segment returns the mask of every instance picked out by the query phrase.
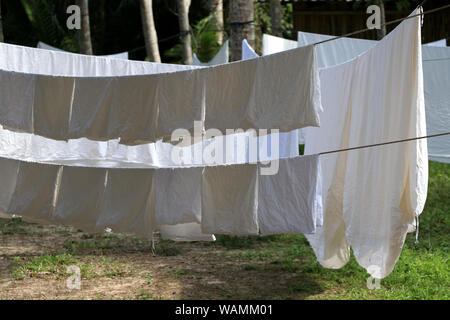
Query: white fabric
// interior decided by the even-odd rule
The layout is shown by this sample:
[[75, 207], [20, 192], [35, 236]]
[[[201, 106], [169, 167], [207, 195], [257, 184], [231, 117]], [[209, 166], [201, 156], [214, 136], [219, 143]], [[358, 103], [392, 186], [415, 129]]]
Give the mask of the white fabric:
[[103, 230], [108, 227], [114, 232], [130, 232], [151, 239], [153, 230], [155, 229], [153, 218], [154, 207], [153, 186], [153, 176], [155, 171], [150, 169], [109, 169], [108, 174], [105, 191], [98, 209], [99, 213], [95, 224], [97, 230]]
[[201, 198], [202, 204], [202, 232], [207, 233], [243, 235], [258, 235], [257, 209], [258, 203], [257, 193], [258, 169], [257, 165], [240, 165], [237, 166], [205, 167], [202, 178], [202, 194]]
[[[297, 47], [297, 42], [279, 37], [274, 36], [266, 34], [263, 34], [263, 40], [262, 47], [263, 55], [272, 54], [296, 48]], [[304, 133], [304, 129], [295, 130], [297, 135], [298, 144], [305, 144]], [[253, 48], [250, 47], [246, 41], [246, 45], [242, 44], [242, 53], [244, 58], [244, 52], [247, 56], [247, 51], [251, 58], [252, 54]]]
[[[299, 137], [303, 136], [300, 133], [301, 129], [295, 130], [286, 133], [284, 132], [278, 134], [279, 144], [279, 155], [281, 158], [290, 157], [294, 157], [299, 155], [299, 144], [304, 142], [299, 141]], [[242, 60], [253, 59], [259, 57], [259, 56], [248, 43], [245, 38], [242, 42]], [[261, 137], [261, 139], [266, 139], [269, 143], [271, 140], [270, 135], [265, 137]], [[263, 140], [260, 144], [265, 142]]]
[[[108, 55], [100, 55], [100, 57], [111, 58], [119, 59], [123, 59], [127, 60], [129, 59], [128, 52], [123, 52], [121, 53], [114, 54]], [[63, 50], [49, 45], [43, 42], [38, 41], [37, 48], [55, 51], [58, 51], [67, 52]]]
[[448, 46], [446, 44], [446, 39], [441, 39], [433, 42], [430, 42], [423, 45], [427, 46], [433, 46], [440, 47], [444, 47]]
[[155, 222], [159, 225], [172, 225], [186, 223], [201, 223], [201, 190], [202, 172], [203, 168], [185, 168], [181, 169], [161, 169], [156, 171], [155, 176]]
[[[425, 104], [427, 128], [428, 135], [448, 132], [450, 120], [450, 83], [450, 47], [441, 48], [423, 45], [422, 50], [425, 93]], [[317, 59], [319, 67], [329, 67], [343, 63], [363, 53], [376, 45], [378, 41], [347, 38], [343, 38], [318, 45], [316, 49]], [[447, 163], [450, 163], [450, 135], [428, 139], [428, 150], [429, 160]], [[299, 46], [309, 45], [332, 38], [332, 36], [303, 32], [298, 32], [298, 38]]]
[[229, 42], [230, 41], [226, 40], [219, 51], [218, 52], [210, 61], [206, 62], [205, 63], [200, 61], [195, 53], [193, 55], [193, 65], [200, 66], [212, 66], [217, 65], [224, 64], [229, 62], [229, 55], [228, 46]]
[[268, 55], [288, 50], [298, 47], [297, 42], [297, 41], [290, 40], [266, 34], [263, 34], [262, 47], [262, 54], [264, 55]]
[[59, 189], [57, 196], [56, 205], [54, 212], [51, 218], [51, 222], [69, 225], [82, 229], [88, 232], [95, 232], [100, 230], [95, 228], [100, 212], [99, 208], [105, 190], [106, 176], [107, 169], [93, 168], [63, 167]]
[[316, 113], [321, 109], [318, 74], [315, 65], [315, 52], [314, 47], [303, 47], [281, 53], [204, 69], [200, 71], [205, 73], [205, 81], [209, 86], [206, 91], [206, 112], [205, 129], [216, 128], [223, 132], [227, 129], [268, 129], [275, 128], [283, 132], [289, 131], [307, 126], [316, 126], [321, 125]]
[[[320, 98], [318, 75], [315, 61], [314, 46], [300, 48], [261, 58], [213, 67], [179, 71], [171, 73], [138, 75], [126, 77], [74, 77], [70, 79], [54, 76], [40, 75], [44, 86], [35, 86], [36, 74], [26, 74], [0, 70], [0, 80], [7, 83], [0, 97], [0, 124], [14, 130], [32, 133], [38, 133], [32, 125], [35, 119], [45, 119], [55, 107], [33, 108], [37, 97], [46, 96], [39, 91], [51, 88], [62, 89], [57, 106], [65, 109], [58, 110], [57, 120], [49, 131], [48, 138], [63, 140], [85, 137], [94, 140], [106, 140], [123, 138], [123, 143], [132, 144], [155, 141], [160, 138], [170, 136], [174, 129], [193, 130], [195, 120], [203, 120], [206, 112], [205, 128], [217, 128], [225, 132], [225, 129], [250, 128], [260, 129], [275, 128], [283, 132], [307, 126], [318, 126], [319, 122]], [[148, 101], [146, 117], [142, 119], [136, 116], [142, 108], [142, 100]], [[155, 121], [146, 130], [135, 132], [149, 118]], [[230, 81], [226, 79], [238, 77], [240, 81]], [[61, 138], [61, 132], [67, 131], [67, 135]], [[270, 76], [273, 81], [266, 81]]]
[[15, 189], [15, 190], [10, 202], [8, 212], [14, 214], [26, 217], [26, 221], [42, 223], [48, 223], [51, 219], [53, 211], [53, 203], [59, 167], [50, 165], [20, 162]]
[[[390, 274], [400, 254], [408, 228], [422, 211], [426, 200], [428, 176], [427, 141], [423, 139], [410, 142], [325, 155], [321, 157], [323, 178], [324, 216], [323, 227], [318, 228], [315, 235], [307, 235], [320, 263], [327, 268], [340, 268], [348, 262], [351, 246], [358, 262], [374, 277], [383, 278]], [[415, 17], [404, 21], [372, 49], [344, 64], [321, 70], [320, 75], [324, 111], [321, 115], [322, 128], [307, 128], [305, 154], [313, 154], [325, 151], [426, 135], [420, 32], [420, 17]]]
[[260, 57], [259, 56], [255, 51], [249, 44], [246, 39], [243, 39], [242, 42], [242, 60], [247, 60], [252, 59]]
[[316, 226], [322, 225], [322, 201], [321, 194], [322, 190], [319, 157], [318, 155], [312, 155], [280, 160], [279, 171], [274, 175], [260, 175], [258, 183], [259, 184], [258, 195], [258, 221], [261, 235], [289, 233], [296, 234], [300, 233], [307, 234], [316, 233]]

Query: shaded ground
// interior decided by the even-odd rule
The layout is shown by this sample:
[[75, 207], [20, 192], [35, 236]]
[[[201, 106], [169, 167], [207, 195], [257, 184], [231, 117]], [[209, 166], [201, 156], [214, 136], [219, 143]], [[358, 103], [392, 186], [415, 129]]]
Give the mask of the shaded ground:
[[[427, 205], [420, 222], [420, 244], [414, 245], [414, 234], [408, 235], [404, 249], [393, 273], [381, 282], [381, 288], [377, 290], [367, 290], [366, 282], [368, 274], [353, 260], [340, 270], [326, 270], [316, 263], [313, 252], [302, 235], [287, 235], [263, 237], [235, 237], [219, 236], [217, 243], [179, 243], [157, 240], [154, 255], [149, 242], [130, 235], [116, 234], [89, 235], [73, 228], [58, 226], [45, 226], [25, 223], [18, 219], [8, 220], [0, 218], [0, 299], [350, 299], [450, 299], [450, 283], [449, 258], [450, 235], [450, 165], [430, 163], [430, 184]], [[66, 273], [68, 265], [77, 265], [81, 270], [81, 290], [67, 290], [66, 282], [70, 274]]]

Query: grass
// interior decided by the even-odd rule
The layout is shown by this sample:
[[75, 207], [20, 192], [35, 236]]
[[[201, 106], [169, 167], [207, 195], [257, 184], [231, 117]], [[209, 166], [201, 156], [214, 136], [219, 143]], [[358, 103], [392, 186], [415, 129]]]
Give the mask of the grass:
[[[114, 293], [114, 298], [147, 299], [377, 299], [450, 299], [449, 249], [450, 243], [450, 165], [430, 162], [429, 181], [429, 190], [425, 209], [420, 218], [419, 244], [414, 243], [415, 234], [408, 234], [402, 253], [393, 272], [380, 282], [380, 289], [372, 290], [367, 288], [368, 273], [352, 257], [346, 266], [338, 270], [325, 269], [317, 263], [313, 252], [304, 235], [280, 235], [260, 237], [241, 237], [218, 235], [215, 243], [205, 242], [182, 243], [169, 241], [157, 241], [154, 254], [148, 241], [124, 234], [104, 234], [88, 235], [76, 229], [57, 226], [44, 227], [23, 222], [19, 219], [0, 219], [0, 271], [5, 260], [11, 279], [5, 288], [0, 281], [0, 298], [18, 298], [27, 297], [24, 292], [30, 292], [30, 284], [38, 283], [41, 288], [57, 282], [63, 286], [68, 276], [67, 268], [70, 264], [80, 267], [84, 289], [75, 296], [67, 296], [66, 290], [46, 295], [57, 299], [71, 297], [95, 299], [108, 298]], [[27, 251], [7, 254], [5, 250], [17, 250], [26, 243], [32, 247], [42, 243], [48, 243], [41, 252]], [[89, 291], [89, 284], [94, 288]]]

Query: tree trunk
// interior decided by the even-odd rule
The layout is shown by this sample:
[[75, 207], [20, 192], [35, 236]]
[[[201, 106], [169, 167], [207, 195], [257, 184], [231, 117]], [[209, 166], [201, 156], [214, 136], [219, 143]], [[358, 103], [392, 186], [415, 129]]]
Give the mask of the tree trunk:
[[142, 23], [145, 42], [146, 51], [150, 62], [156, 62], [160, 63], [161, 61], [159, 50], [158, 41], [154, 20], [153, 15], [152, 0], [140, 0], [140, 7]]
[[0, 42], [4, 42], [3, 27], [3, 21], [1, 13], [1, 0], [0, 1]]
[[241, 60], [242, 52], [242, 40], [246, 38], [250, 46], [254, 47], [255, 43], [255, 33], [253, 21], [254, 17], [254, 10], [253, 1], [245, 0], [230, 0], [230, 19], [231, 33], [230, 37], [231, 53], [231, 60], [236, 61]]
[[88, 4], [88, 0], [77, 0], [76, 3], [81, 9], [81, 30], [79, 30], [79, 41], [80, 49], [81, 53], [89, 55], [93, 55], [91, 36], [90, 30], [89, 13]]
[[281, 9], [282, 11], [281, 4], [281, 0], [270, 0], [270, 7], [271, 27], [271, 31], [272, 35], [280, 37], [282, 36], [282, 14]]
[[178, 17], [181, 36], [183, 51], [183, 63], [186, 65], [192, 65], [192, 55], [191, 38], [189, 20], [188, 14], [191, 0], [177, 0], [178, 13]]
[[217, 39], [219, 44], [222, 45], [223, 43], [223, 31], [224, 27], [223, 10], [223, 0], [209, 0], [210, 6], [210, 10], [213, 12], [216, 23], [217, 33]]
[[384, 24], [386, 23], [385, 14], [385, 10], [383, 0], [376, 0], [375, 4], [379, 6], [380, 8], [380, 20], [381, 28], [379, 29], [377, 29], [377, 39], [380, 40], [385, 36], [386, 36], [386, 27]]

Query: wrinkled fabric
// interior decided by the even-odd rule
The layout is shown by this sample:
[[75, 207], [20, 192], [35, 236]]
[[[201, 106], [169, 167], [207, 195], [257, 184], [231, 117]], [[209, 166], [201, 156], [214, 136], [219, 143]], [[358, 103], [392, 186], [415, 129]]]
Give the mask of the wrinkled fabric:
[[193, 55], [193, 65], [198, 66], [212, 66], [217, 65], [224, 64], [229, 62], [229, 52], [228, 48], [229, 42], [227, 39], [223, 44], [221, 48], [218, 52], [210, 61], [206, 62], [202, 62], [200, 61], [195, 53]]
[[[290, 157], [294, 157], [299, 155], [299, 144], [305, 142], [300, 142], [298, 138], [302, 136], [300, 133], [301, 129], [297, 130], [294, 130], [290, 132], [282, 132], [277, 135], [279, 142], [279, 151], [277, 155], [281, 158]], [[259, 57], [259, 56], [248, 43], [245, 38], [242, 42], [242, 60], [253, 59]], [[270, 142], [271, 140], [270, 135], [260, 137], [261, 140], [267, 140], [259, 142], [260, 146], [265, 143], [269, 147], [261, 150], [267, 150], [267, 154], [270, 154]]]
[[[46, 119], [53, 112], [47, 108], [34, 108], [35, 100], [42, 96], [45, 103], [45, 94], [39, 91], [59, 88], [58, 107], [63, 108], [54, 112], [62, 115], [56, 123], [52, 123], [52, 130], [47, 133], [49, 138], [62, 140], [84, 138], [102, 141], [120, 138], [124, 138], [121, 142], [133, 145], [145, 142], [151, 142], [170, 136], [175, 129], [193, 130], [194, 121], [205, 121], [205, 129], [216, 128], [225, 133], [226, 129], [250, 128], [259, 129], [274, 128], [284, 132], [307, 126], [316, 126], [320, 124], [317, 112], [320, 108], [320, 95], [318, 77], [313, 46], [300, 48], [261, 58], [212, 67], [163, 73], [123, 76], [105, 76], [87, 77], [78, 75], [78, 77], [39, 75], [43, 85], [36, 85], [36, 74], [13, 72], [0, 70], [0, 82], [7, 83], [0, 97], [0, 124], [12, 130], [38, 134], [33, 125], [35, 119]], [[149, 132], [143, 131], [139, 136], [134, 132], [142, 120], [132, 116], [142, 108], [142, 99], [150, 102], [144, 107], [149, 107], [148, 115], [154, 116]], [[69, 123], [68, 133], [61, 138], [61, 132], [66, 131], [68, 119]], [[133, 135], [123, 137], [126, 131]], [[228, 81], [232, 78], [239, 81]]]
[[264, 55], [268, 55], [280, 52], [287, 50], [293, 49], [297, 47], [297, 41], [290, 40], [279, 37], [266, 34], [263, 34], [262, 47], [262, 54]]
[[431, 46], [440, 47], [444, 47], [448, 46], [446, 44], [446, 39], [442, 39], [435, 41], [424, 44], [424, 46]]
[[107, 179], [104, 193], [99, 204], [98, 215], [95, 226], [97, 230], [103, 230], [106, 228], [111, 228], [113, 232], [133, 233], [143, 237], [151, 239], [154, 228], [155, 230], [154, 217], [154, 201], [153, 178], [155, 171], [150, 169], [108, 169]]
[[203, 172], [202, 181], [201, 209], [202, 211], [202, 229], [203, 233], [218, 234], [249, 235], [258, 235], [257, 209], [258, 203], [257, 193], [258, 169], [257, 165], [241, 165], [236, 166], [206, 167]]
[[321, 194], [322, 190], [319, 157], [318, 155], [312, 155], [280, 160], [279, 169], [276, 175], [260, 175], [258, 179], [258, 222], [261, 235], [276, 234], [310, 234], [316, 232], [316, 227], [322, 225], [322, 203]]
[[[260, 58], [241, 61], [202, 70], [205, 74], [205, 80], [209, 87], [207, 87], [205, 100], [206, 108], [205, 129], [215, 128], [224, 133], [228, 129], [279, 129], [281, 133], [307, 126], [319, 126], [320, 122], [316, 114], [320, 108], [320, 97], [318, 76], [315, 61], [314, 46], [300, 50], [296, 49]], [[222, 89], [210, 90], [218, 87]]]
[[249, 44], [246, 39], [243, 39], [242, 42], [242, 60], [247, 60], [252, 59], [260, 57], [259, 56], [255, 51]]
[[[100, 57], [128, 60], [129, 59], [128, 52], [124, 52], [115, 54], [107, 55], [100, 55]], [[37, 45], [37, 48], [48, 50], [64, 52], [67, 52], [63, 50], [49, 45], [43, 42], [39, 41]]]
[[203, 168], [185, 168], [183, 169], [162, 169], [156, 170], [155, 177], [155, 222], [159, 225], [172, 225], [184, 223], [201, 223], [201, 190], [202, 172]]
[[[450, 92], [448, 89], [450, 86], [450, 48], [437, 47], [424, 45], [422, 49], [425, 97], [426, 122], [428, 135], [442, 133], [448, 131], [450, 120]], [[331, 41], [318, 45], [316, 49], [318, 66], [321, 67], [330, 67], [350, 60], [368, 50], [376, 45], [378, 41], [349, 38], [344, 38]], [[450, 135], [427, 139], [429, 160], [446, 163], [450, 163]], [[298, 38], [299, 46], [309, 45], [332, 38], [332, 36], [303, 32], [298, 32]]]
[[[273, 54], [298, 47], [296, 41], [286, 39], [266, 34], [263, 34], [263, 38], [262, 49], [263, 55]], [[294, 131], [297, 131], [297, 136], [298, 144], [305, 144], [304, 133], [304, 129], [299, 129]], [[243, 55], [244, 57], [244, 51], [248, 52], [253, 49], [246, 43], [245, 47], [243, 43]]]
[[63, 167], [59, 184], [59, 190], [57, 195], [56, 206], [53, 214], [51, 218], [51, 223], [70, 225], [84, 230], [88, 232], [98, 232], [99, 230], [95, 228], [100, 212], [99, 207], [105, 190], [106, 176], [107, 169], [93, 168], [67, 167]]
[[[365, 268], [374, 278], [384, 278], [391, 273], [400, 254], [408, 229], [423, 209], [427, 195], [428, 167], [427, 141], [422, 139], [409, 142], [324, 155], [321, 156], [323, 179], [324, 215], [323, 227], [317, 229], [316, 234], [307, 236], [320, 263], [327, 268], [340, 268], [348, 262], [351, 247], [358, 263]], [[421, 136], [426, 136], [425, 109], [424, 105], [420, 23], [420, 17], [415, 17], [404, 21], [373, 48], [347, 63], [321, 70], [320, 75], [324, 111], [321, 115], [322, 128], [307, 128], [305, 154], [312, 154], [332, 150]]]

